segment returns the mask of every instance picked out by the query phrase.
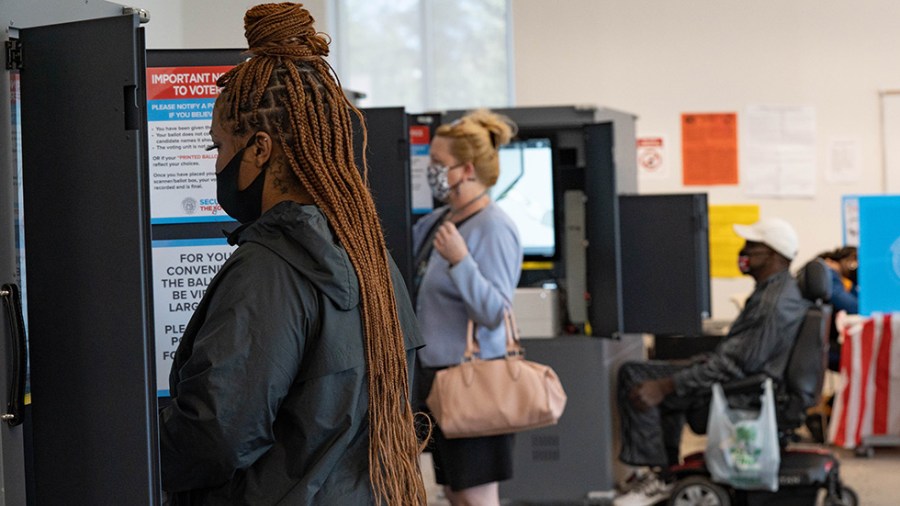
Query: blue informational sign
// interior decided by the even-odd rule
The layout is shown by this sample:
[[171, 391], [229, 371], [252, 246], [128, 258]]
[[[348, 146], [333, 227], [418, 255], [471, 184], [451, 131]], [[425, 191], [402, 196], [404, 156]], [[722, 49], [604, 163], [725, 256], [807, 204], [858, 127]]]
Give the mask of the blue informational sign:
[[147, 113], [151, 225], [160, 225], [209, 222], [233, 222], [217, 202], [216, 169], [217, 151], [211, 148], [210, 130], [213, 108], [219, 91], [215, 81], [233, 67], [227, 66], [214, 66], [147, 67]]
[[858, 198], [859, 206], [859, 240], [858, 259], [859, 307], [861, 315], [868, 315], [874, 312], [890, 312], [900, 310], [900, 196], [866, 196]]

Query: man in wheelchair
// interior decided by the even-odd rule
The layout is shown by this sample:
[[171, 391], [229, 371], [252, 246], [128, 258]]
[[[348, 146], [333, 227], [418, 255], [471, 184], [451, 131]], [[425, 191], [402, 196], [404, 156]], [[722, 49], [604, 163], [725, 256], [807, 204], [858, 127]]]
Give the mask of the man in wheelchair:
[[[630, 492], [615, 498], [614, 506], [642, 506], [654, 504], [666, 498], [670, 490], [668, 468], [679, 463], [679, 446], [685, 421], [696, 431], [704, 431], [707, 420], [711, 387], [715, 382], [724, 383], [762, 373], [777, 380], [782, 378], [794, 341], [810, 303], [802, 294], [788, 269], [798, 250], [797, 236], [791, 225], [781, 219], [765, 219], [751, 225], [735, 225], [734, 229], [746, 242], [739, 254], [738, 261], [741, 272], [754, 278], [756, 285], [726, 337], [714, 352], [697, 356], [684, 363], [655, 361], [626, 363], [620, 368], [618, 378], [618, 401], [621, 424], [622, 449], [619, 457], [622, 462], [634, 466], [646, 466], [655, 471], [643, 475], [640, 481]], [[749, 393], [748, 400], [759, 397]]]

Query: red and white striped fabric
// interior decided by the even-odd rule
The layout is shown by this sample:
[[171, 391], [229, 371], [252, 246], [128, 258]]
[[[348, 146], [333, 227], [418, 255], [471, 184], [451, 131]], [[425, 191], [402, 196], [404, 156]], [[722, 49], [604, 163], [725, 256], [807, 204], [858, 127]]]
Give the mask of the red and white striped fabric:
[[836, 390], [829, 430], [829, 440], [832, 444], [851, 449], [861, 444], [863, 436], [900, 435], [900, 312], [889, 314], [874, 314], [842, 328], [843, 341], [840, 363], [840, 382]]

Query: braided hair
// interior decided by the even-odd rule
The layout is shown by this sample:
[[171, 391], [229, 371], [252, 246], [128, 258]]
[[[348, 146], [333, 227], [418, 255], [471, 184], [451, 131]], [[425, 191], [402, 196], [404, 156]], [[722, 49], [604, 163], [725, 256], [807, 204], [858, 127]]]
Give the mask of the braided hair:
[[408, 393], [408, 374], [404, 340], [398, 317], [385, 241], [372, 197], [363, 177], [354, 161], [351, 110], [362, 127], [364, 153], [366, 142], [366, 131], [363, 115], [346, 97], [332, 67], [325, 60], [330, 39], [314, 30], [311, 14], [298, 3], [259, 4], [248, 10], [244, 18], [245, 32], [251, 57], [221, 77], [217, 83], [222, 89], [220, 100], [226, 123], [231, 122], [235, 135], [260, 130], [268, 132], [281, 147], [287, 163], [299, 183], [325, 215], [340, 243], [346, 250], [359, 280], [368, 382], [369, 452], [369, 475], [376, 504], [426, 504], [426, 495], [418, 463], [419, 448]]

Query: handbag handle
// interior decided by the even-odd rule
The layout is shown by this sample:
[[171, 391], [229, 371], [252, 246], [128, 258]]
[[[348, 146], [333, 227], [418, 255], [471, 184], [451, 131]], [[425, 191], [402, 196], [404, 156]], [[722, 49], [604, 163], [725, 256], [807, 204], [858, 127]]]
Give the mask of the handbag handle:
[[[511, 309], [505, 307], [504, 312], [504, 319], [506, 335], [506, 357], [513, 357], [524, 356], [524, 349], [521, 347], [518, 329]], [[476, 354], [480, 352], [480, 346], [477, 339], [476, 332], [477, 326], [473, 320], [469, 319], [467, 324], [466, 347], [463, 358], [463, 362], [467, 362], [473, 360]]]
[[475, 336], [476, 323], [471, 319], [469, 319], [467, 324], [466, 347], [463, 358], [463, 362], [467, 362], [473, 360], [475, 356], [475, 354], [480, 353], [480, 347]]
[[517, 326], [514, 315], [511, 309], [508, 308], [504, 310], [504, 318], [506, 323], [507, 343], [507, 356], [517, 356], [524, 355], [524, 350], [521, 345], [518, 326]]
[[[506, 345], [506, 355], [504, 359], [509, 374], [513, 381], [517, 381], [521, 373], [521, 360], [524, 356], [524, 349], [520, 346], [518, 329], [510, 309], [504, 308], [504, 320], [507, 340]], [[467, 325], [467, 343], [461, 366], [464, 385], [470, 386], [474, 378], [474, 372], [472, 362], [476, 360], [475, 355], [481, 351], [475, 334], [476, 326], [473, 320], [469, 319]]]

